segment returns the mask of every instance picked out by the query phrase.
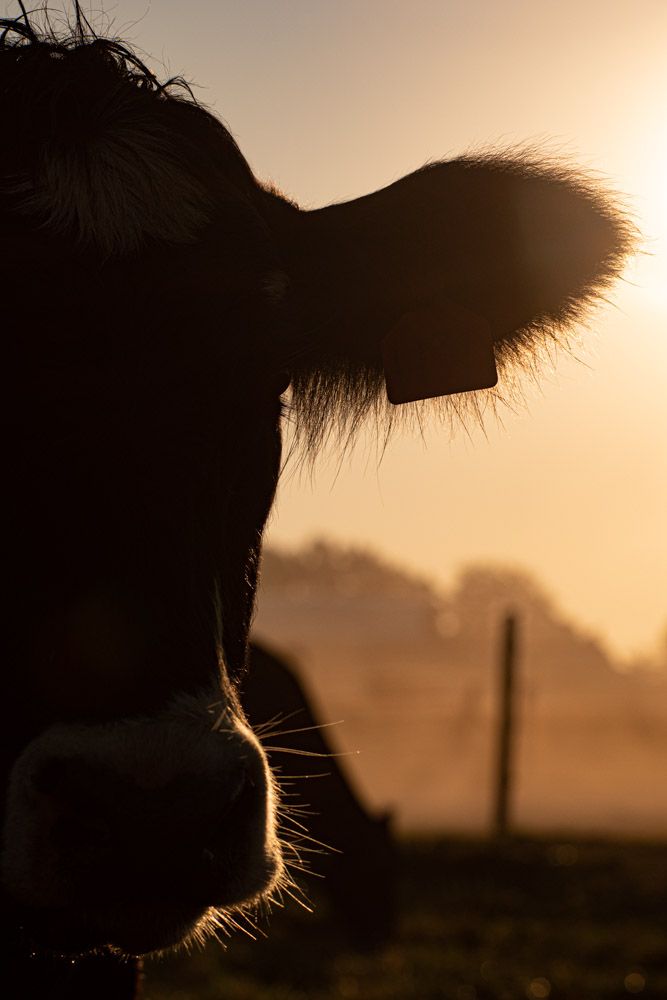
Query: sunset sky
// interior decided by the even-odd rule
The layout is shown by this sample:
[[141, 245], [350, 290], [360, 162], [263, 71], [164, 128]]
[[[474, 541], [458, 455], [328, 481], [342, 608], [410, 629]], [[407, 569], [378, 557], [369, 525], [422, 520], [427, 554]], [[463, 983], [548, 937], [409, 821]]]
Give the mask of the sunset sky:
[[293, 546], [318, 534], [367, 545], [447, 585], [464, 562], [493, 560], [533, 570], [568, 615], [606, 639], [613, 651], [625, 655], [651, 649], [667, 620], [667, 171], [667, 4], [662, 0], [562, 0], [558, 3], [511, 0], [265, 0], [151, 0], [103, 0], [116, 32], [203, 88], [196, 93], [226, 121], [258, 176], [272, 181], [302, 205], [313, 207], [374, 191], [433, 158], [452, 156], [471, 148], [536, 142], [606, 176], [626, 197], [643, 232], [646, 255], [629, 268], [626, 281], [583, 338], [577, 361], [563, 358], [537, 389], [527, 386], [527, 407], [477, 428], [450, 433], [433, 423], [423, 441], [414, 434], [396, 433], [379, 464], [369, 436], [350, 458], [324, 457], [312, 477], [291, 470], [283, 481], [268, 540]]

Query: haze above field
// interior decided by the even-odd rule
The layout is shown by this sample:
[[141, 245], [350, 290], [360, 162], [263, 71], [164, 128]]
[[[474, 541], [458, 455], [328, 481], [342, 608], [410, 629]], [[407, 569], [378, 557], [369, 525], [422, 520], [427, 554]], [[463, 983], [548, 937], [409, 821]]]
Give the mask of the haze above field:
[[[539, 576], [566, 611], [627, 655], [652, 646], [666, 618], [667, 560], [664, 514], [667, 509], [667, 463], [663, 449], [667, 416], [667, 135], [665, 108], [667, 89], [667, 5], [661, 0], [645, 0], [639, 5], [601, 0], [547, 4], [520, 2], [341, 0], [335, 3], [197, 0], [186, 6], [179, 0], [105, 3], [115, 31], [203, 86], [196, 94], [217, 111], [230, 127], [259, 177], [270, 179], [303, 205], [312, 207], [374, 190], [431, 159], [490, 144], [540, 143], [606, 175], [627, 195], [651, 254], [638, 261], [578, 353], [585, 363], [564, 359], [539, 389], [527, 387], [528, 411], [502, 413], [502, 421], [450, 435], [434, 425], [427, 430], [428, 449], [415, 434], [397, 433], [378, 467], [370, 435], [364, 437], [355, 456], [319, 462], [312, 482], [294, 474], [284, 477], [269, 538], [293, 546], [316, 534], [369, 545], [447, 585], [463, 562], [493, 560], [522, 566]], [[15, 14], [18, 5], [4, 0], [2, 9]]]
[[[538, 580], [499, 566], [468, 567], [450, 590], [437, 592], [428, 584], [367, 552], [321, 542], [294, 552], [267, 549], [254, 636], [285, 655], [303, 679], [316, 707], [318, 722], [337, 723], [324, 732], [335, 748], [351, 754], [340, 761], [376, 809], [390, 807], [402, 829], [489, 829], [492, 812], [501, 638], [507, 611], [514, 613], [517, 623], [513, 820], [521, 830], [568, 830], [663, 835], [667, 829], [667, 804], [659, 793], [667, 764], [667, 651], [645, 670], [620, 671], [603, 647], [558, 608]], [[307, 773], [317, 773], [317, 761], [305, 761]]]

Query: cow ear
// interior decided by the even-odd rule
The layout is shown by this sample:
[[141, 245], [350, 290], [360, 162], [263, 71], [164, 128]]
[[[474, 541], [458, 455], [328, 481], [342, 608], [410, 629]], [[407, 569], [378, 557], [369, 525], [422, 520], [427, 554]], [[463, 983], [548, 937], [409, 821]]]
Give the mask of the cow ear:
[[522, 351], [532, 355], [542, 339], [573, 326], [618, 276], [636, 240], [635, 229], [599, 184], [559, 164], [543, 164], [519, 156], [458, 160], [430, 165], [369, 196], [296, 215], [291, 242], [292, 290], [298, 301], [297, 316], [311, 343], [299, 356], [315, 372], [326, 373], [325, 384], [332, 385], [337, 371], [349, 384], [354, 373], [384, 372], [389, 400], [398, 403], [495, 386], [497, 362], [521, 360]]

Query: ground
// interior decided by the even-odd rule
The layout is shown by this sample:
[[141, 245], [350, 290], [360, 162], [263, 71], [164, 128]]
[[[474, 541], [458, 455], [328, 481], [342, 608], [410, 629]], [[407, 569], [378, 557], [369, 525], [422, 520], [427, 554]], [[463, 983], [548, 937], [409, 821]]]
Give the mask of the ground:
[[471, 840], [440, 839], [403, 842], [399, 856], [398, 917], [395, 939], [373, 953], [355, 952], [346, 944], [343, 933], [332, 924], [326, 902], [318, 903], [315, 916], [291, 905], [262, 925], [269, 937], [252, 941], [237, 933], [224, 950], [214, 945], [202, 953], [149, 963], [146, 982], [146, 1000], [401, 1000], [619, 1000], [636, 995], [653, 1000], [667, 997], [667, 844], [582, 842], [519, 839], [501, 845]]

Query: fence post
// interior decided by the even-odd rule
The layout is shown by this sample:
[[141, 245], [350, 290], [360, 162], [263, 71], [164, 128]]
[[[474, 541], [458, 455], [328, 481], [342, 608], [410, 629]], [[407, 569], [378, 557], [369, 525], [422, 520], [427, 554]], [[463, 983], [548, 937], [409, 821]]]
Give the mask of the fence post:
[[510, 810], [513, 787], [513, 753], [515, 738], [515, 699], [517, 642], [518, 628], [516, 615], [510, 612], [504, 619], [501, 636], [499, 665], [500, 669], [498, 730], [497, 739], [494, 831], [497, 838], [502, 838], [508, 835], [510, 823]]

